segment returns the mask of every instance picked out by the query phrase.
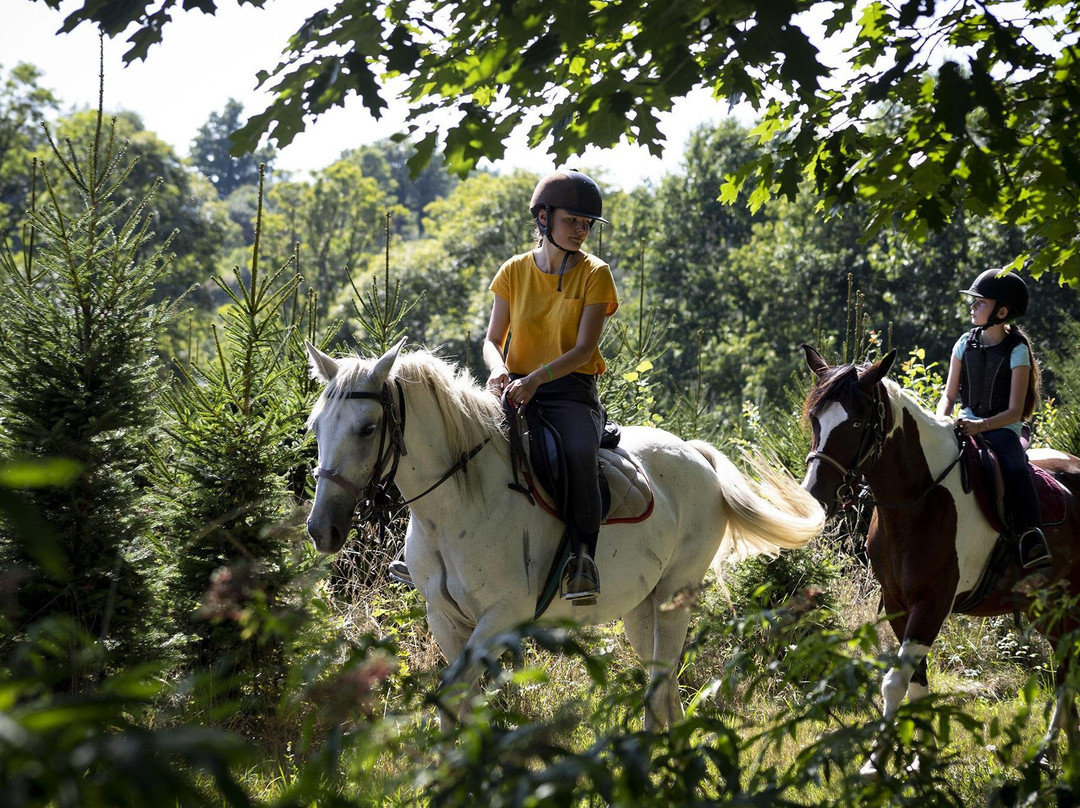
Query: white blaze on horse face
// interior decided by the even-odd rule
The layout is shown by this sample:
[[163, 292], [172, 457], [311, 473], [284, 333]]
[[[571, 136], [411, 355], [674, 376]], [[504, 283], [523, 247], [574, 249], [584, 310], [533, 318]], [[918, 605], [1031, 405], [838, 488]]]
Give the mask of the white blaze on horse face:
[[[815, 447], [816, 451], [823, 451], [827, 445], [831, 432], [849, 419], [848, 413], [839, 402], [829, 402], [815, 417], [818, 429], [818, 441]], [[821, 467], [823, 461], [819, 458], [815, 458], [808, 465], [802, 486], [806, 491], [813, 491], [818, 483], [818, 471]]]

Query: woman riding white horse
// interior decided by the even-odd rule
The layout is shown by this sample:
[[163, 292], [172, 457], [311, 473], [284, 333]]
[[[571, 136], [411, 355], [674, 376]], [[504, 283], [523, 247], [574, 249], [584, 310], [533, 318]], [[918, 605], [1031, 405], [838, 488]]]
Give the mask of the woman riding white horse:
[[[400, 343], [376, 360], [335, 359], [308, 345], [312, 372], [327, 385], [308, 420], [318, 439], [317, 484], [307, 528], [319, 551], [337, 552], [350, 534], [356, 504], [374, 486], [392, 480], [411, 509], [404, 553], [415, 584], [427, 603], [429, 627], [448, 662], [464, 651], [481, 651], [500, 633], [534, 618], [538, 595], [550, 571], [563, 533], [562, 522], [507, 486], [514, 479], [500, 402], [470, 377], [427, 352], [400, 354]], [[683, 716], [675, 676], [691, 614], [675, 595], [699, 587], [710, 566], [726, 558], [800, 547], [820, 533], [824, 517], [820, 505], [789, 476], [763, 467], [763, 480], [755, 485], [715, 448], [701, 441], [687, 442], [654, 427], [624, 427], [621, 444], [651, 479], [655, 507], [647, 520], [601, 528], [595, 560], [607, 582], [594, 605], [573, 607], [569, 601], [556, 599], [544, 617], [598, 623], [623, 618], [626, 635], [654, 678], [646, 711], [646, 728], [669, 724]], [[480, 669], [474, 664], [462, 677], [476, 686]]]

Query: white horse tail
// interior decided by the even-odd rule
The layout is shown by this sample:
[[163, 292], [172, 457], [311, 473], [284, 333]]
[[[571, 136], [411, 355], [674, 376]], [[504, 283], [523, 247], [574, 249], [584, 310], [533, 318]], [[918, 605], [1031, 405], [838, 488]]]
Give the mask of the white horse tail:
[[720, 577], [720, 564], [731, 557], [735, 560], [761, 554], [775, 556], [781, 551], [801, 548], [822, 533], [825, 521], [824, 508], [778, 464], [772, 465], [760, 456], [743, 455], [757, 479], [752, 479], [737, 468], [729, 458], [708, 442], [694, 440], [689, 443], [704, 456], [716, 472], [727, 517], [724, 537], [712, 563], [713, 571]]

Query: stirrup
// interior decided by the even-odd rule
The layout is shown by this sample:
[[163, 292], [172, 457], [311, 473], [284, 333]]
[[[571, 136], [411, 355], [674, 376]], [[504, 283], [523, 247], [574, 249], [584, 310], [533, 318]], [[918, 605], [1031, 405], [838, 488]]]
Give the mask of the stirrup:
[[561, 583], [561, 598], [572, 601], [576, 605], [592, 605], [596, 603], [596, 598], [600, 593], [600, 584], [598, 571], [594, 561], [587, 553], [583, 553], [579, 556], [572, 555], [567, 562], [564, 574]]
[[1034, 570], [1046, 568], [1052, 566], [1052, 558], [1046, 543], [1042, 530], [1038, 528], [1031, 528], [1023, 533], [1019, 540], [1018, 548], [1021, 568], [1025, 570]]
[[415, 584], [406, 563], [400, 559], [394, 559], [388, 566], [388, 574], [391, 579], [403, 584], [415, 587]]

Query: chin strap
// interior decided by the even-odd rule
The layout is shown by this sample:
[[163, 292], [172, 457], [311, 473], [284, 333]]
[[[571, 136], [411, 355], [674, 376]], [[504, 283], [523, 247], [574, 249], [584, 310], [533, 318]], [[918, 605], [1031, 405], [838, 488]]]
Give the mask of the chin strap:
[[[560, 267], [558, 275], [557, 291], [562, 292], [561, 282], [566, 265], [571, 253], [564, 250], [564, 255]], [[553, 245], [556, 242], [552, 241]], [[560, 246], [559, 249], [563, 249]]]
[[561, 283], [564, 271], [569, 258], [572, 253], [577, 252], [577, 250], [568, 250], [557, 243], [553, 238], [551, 234], [551, 223], [554, 209], [550, 206], [545, 206], [548, 222], [547, 226], [540, 225], [539, 220], [537, 220], [537, 224], [540, 229], [542, 234], [551, 244], [564, 253], [558, 274], [557, 291], [562, 292]]

